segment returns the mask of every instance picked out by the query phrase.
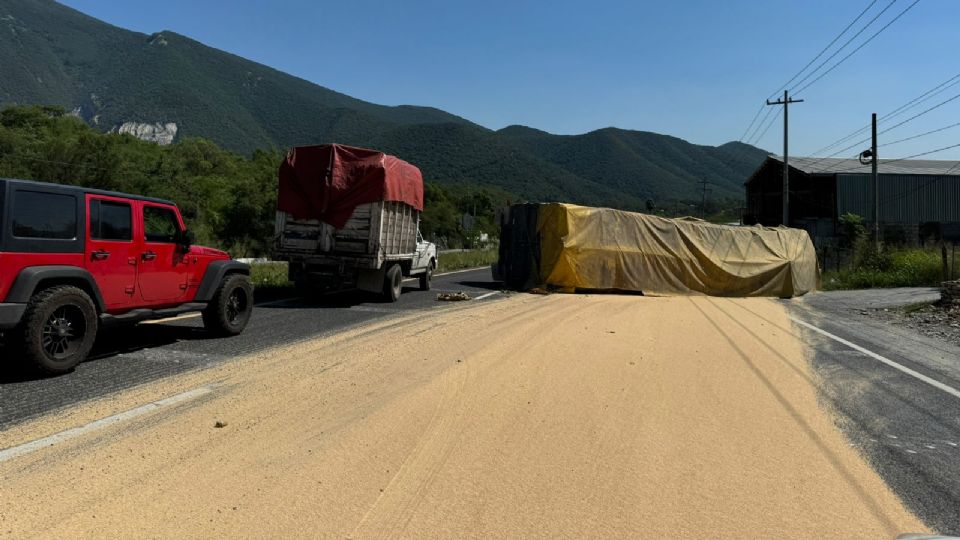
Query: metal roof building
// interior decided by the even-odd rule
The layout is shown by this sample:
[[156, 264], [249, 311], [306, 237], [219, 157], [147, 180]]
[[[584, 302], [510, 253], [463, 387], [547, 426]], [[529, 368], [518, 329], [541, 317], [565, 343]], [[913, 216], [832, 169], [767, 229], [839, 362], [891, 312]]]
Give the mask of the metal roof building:
[[[873, 187], [870, 164], [863, 165], [856, 159], [793, 157], [789, 161], [790, 170], [789, 225], [807, 229], [815, 239], [835, 236], [838, 217], [849, 212], [862, 216], [866, 222], [874, 222]], [[880, 220], [884, 230], [899, 229], [918, 236], [920, 225], [960, 222], [960, 161], [926, 160], [881, 160], [878, 165], [878, 192]], [[782, 193], [783, 157], [771, 156], [746, 181], [746, 205], [744, 223], [778, 226], [782, 220]]]

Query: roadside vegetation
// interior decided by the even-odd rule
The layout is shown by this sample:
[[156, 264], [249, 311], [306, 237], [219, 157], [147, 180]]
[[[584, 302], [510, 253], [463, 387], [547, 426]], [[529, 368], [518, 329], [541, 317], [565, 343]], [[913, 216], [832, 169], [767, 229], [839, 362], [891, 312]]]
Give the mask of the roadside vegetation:
[[845, 246], [849, 249], [851, 256], [848, 265], [837, 270], [826, 271], [822, 278], [822, 288], [826, 290], [845, 289], [938, 286], [957, 272], [950, 268], [951, 262], [948, 257], [946, 275], [940, 247], [914, 248], [880, 246], [879, 251], [867, 230], [860, 216], [848, 214], [840, 218]]
[[498, 254], [497, 249], [482, 249], [462, 252], [445, 253], [439, 254], [437, 272], [444, 272], [462, 269], [489, 266], [497, 260]]
[[288, 281], [288, 266], [286, 262], [260, 262], [251, 264], [251, 282], [258, 288], [275, 288], [292, 287], [292, 283]]
[[[223, 149], [207, 139], [187, 138], [168, 146], [161, 146], [126, 135], [101, 133], [59, 107], [10, 107], [0, 111], [0, 176], [83, 186], [170, 199], [177, 203], [198, 243], [226, 249], [235, 257], [268, 257], [274, 227], [276, 198], [276, 171], [284, 155], [279, 149], [258, 150], [244, 157]], [[463, 184], [441, 185], [428, 183], [425, 187], [426, 208], [421, 220], [424, 236], [445, 248], [471, 247], [485, 234], [496, 237], [494, 211], [514, 197], [500, 190]]]

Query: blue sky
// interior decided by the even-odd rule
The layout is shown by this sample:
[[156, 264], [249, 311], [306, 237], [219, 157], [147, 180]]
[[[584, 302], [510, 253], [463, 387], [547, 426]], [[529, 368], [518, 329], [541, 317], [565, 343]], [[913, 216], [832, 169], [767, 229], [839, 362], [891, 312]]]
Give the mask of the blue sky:
[[[696, 143], [715, 145], [740, 138], [762, 102], [798, 71], [868, 5], [870, 0], [692, 0], [595, 2], [549, 1], [367, 1], [333, 2], [302, 0], [64, 0], [65, 4], [113, 24], [145, 33], [170, 30], [353, 96], [376, 103], [432, 105], [494, 129], [517, 123], [560, 134], [576, 134], [608, 126], [667, 133]], [[800, 95], [807, 102], [791, 107], [791, 155], [806, 155], [869, 123], [870, 112], [887, 113], [960, 72], [960, 0], [922, 0], [859, 52]], [[959, 99], [880, 137], [889, 142], [960, 121]], [[902, 157], [960, 142], [960, 126], [882, 149], [881, 157]], [[847, 49], [854, 48], [914, 1], [899, 0]], [[778, 153], [782, 150], [782, 122], [776, 122], [756, 144]], [[914, 113], [960, 93], [960, 83], [915, 109]], [[854, 31], [891, 2], [878, 0]], [[932, 159], [960, 159], [960, 148], [928, 156]]]

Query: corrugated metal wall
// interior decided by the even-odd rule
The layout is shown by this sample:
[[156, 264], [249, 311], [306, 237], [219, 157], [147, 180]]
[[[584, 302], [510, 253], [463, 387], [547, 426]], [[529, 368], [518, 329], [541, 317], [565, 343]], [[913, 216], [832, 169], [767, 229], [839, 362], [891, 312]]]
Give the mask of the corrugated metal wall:
[[[879, 200], [881, 223], [960, 222], [960, 176], [897, 175], [881, 174], [879, 178]], [[837, 211], [839, 216], [849, 212], [860, 215], [868, 222], [873, 220], [873, 188], [870, 175], [856, 174], [837, 174]]]

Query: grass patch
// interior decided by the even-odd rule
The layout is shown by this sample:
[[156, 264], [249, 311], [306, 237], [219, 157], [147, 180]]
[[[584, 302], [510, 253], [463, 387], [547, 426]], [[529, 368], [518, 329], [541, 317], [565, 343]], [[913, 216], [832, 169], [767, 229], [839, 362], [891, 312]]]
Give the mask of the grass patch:
[[287, 262], [268, 262], [264, 263], [255, 263], [251, 265], [251, 280], [255, 288], [255, 297], [257, 301], [271, 300], [275, 298], [285, 297], [293, 293], [294, 289], [293, 283], [288, 281], [287, 266]]
[[287, 269], [289, 265], [285, 262], [267, 262], [265, 263], [255, 263], [251, 265], [251, 280], [256, 287], [276, 287], [293, 286], [288, 280]]
[[484, 250], [474, 250], [465, 252], [445, 253], [439, 255], [437, 272], [445, 272], [462, 269], [486, 266], [489, 266], [497, 260], [499, 252], [495, 249], [486, 249]]
[[886, 253], [882, 264], [868, 267], [844, 269], [824, 272], [821, 285], [824, 290], [875, 288], [938, 286], [943, 280], [940, 250], [916, 249], [906, 249], [904, 250], [894, 250]]

